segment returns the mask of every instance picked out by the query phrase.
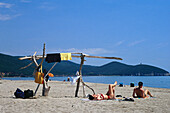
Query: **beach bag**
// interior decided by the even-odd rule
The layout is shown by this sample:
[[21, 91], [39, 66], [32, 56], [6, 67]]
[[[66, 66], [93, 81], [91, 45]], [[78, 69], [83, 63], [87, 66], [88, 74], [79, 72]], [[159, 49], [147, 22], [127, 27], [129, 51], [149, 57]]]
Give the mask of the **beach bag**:
[[120, 82], [119, 87], [123, 87], [123, 83], [121, 83]]
[[36, 72], [35, 76], [36, 74], [35, 79], [35, 83], [42, 84], [43, 84], [44, 78], [44, 74], [41, 72]]
[[24, 90], [24, 98], [28, 98], [33, 97], [33, 90], [27, 89], [29, 90]]
[[130, 83], [130, 87], [134, 87], [134, 83]]
[[39, 68], [41, 68], [40, 72], [36, 72], [35, 77], [35, 83], [42, 84], [44, 83], [44, 73], [42, 71], [42, 64], [41, 67]]
[[24, 98], [24, 92], [18, 88], [17, 89], [14, 94], [16, 98]]

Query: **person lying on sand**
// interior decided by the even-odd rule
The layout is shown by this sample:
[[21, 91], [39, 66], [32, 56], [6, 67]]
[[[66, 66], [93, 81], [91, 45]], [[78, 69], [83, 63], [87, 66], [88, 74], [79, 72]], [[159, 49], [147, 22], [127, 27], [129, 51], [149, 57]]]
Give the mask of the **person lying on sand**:
[[[150, 96], [150, 97], [153, 97], [150, 92], [149, 90], [144, 90], [142, 89], [143, 85], [143, 82], [139, 82], [138, 84], [138, 88], [134, 88], [134, 90], [132, 96], [135, 98], [146, 98]], [[136, 93], [137, 96], [135, 96]], [[148, 94], [149, 96], [147, 96]]]
[[92, 100], [105, 100], [112, 99], [116, 99], [115, 96], [115, 86], [117, 85], [117, 81], [116, 80], [114, 84], [109, 84], [109, 89], [107, 93], [105, 94], [99, 94], [93, 95], [89, 95], [89, 99]]

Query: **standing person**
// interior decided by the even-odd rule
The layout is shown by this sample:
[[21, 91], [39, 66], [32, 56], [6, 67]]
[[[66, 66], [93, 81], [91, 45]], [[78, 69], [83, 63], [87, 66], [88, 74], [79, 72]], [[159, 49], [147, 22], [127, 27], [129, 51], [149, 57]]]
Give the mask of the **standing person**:
[[116, 99], [115, 96], [115, 86], [117, 85], [117, 81], [116, 80], [114, 84], [109, 84], [109, 88], [107, 93], [105, 94], [89, 95], [89, 99], [92, 100], [105, 100], [112, 99]]
[[[138, 84], [138, 88], [134, 88], [134, 90], [132, 96], [135, 98], [146, 98], [150, 96], [150, 97], [153, 97], [149, 90], [144, 90], [142, 89], [143, 85], [143, 82], [139, 82]], [[136, 97], [135, 95], [136, 93]], [[149, 96], [147, 96], [148, 94]]]
[[69, 78], [68, 76], [67, 81], [70, 81], [70, 77]]

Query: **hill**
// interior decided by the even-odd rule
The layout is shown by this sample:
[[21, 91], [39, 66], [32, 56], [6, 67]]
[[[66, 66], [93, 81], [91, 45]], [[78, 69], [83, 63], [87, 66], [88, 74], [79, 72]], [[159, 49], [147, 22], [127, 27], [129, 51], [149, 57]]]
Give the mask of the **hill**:
[[29, 68], [26, 70], [20, 70], [20, 68], [28, 64], [30, 61], [22, 61], [18, 60], [18, 57], [16, 57], [8, 55], [2, 54], [0, 52], [0, 70], [1, 74], [6, 73], [6, 75], [17, 75], [15, 76], [19, 75], [17, 76], [22, 75], [28, 75], [32, 74], [30, 72], [34, 70], [30, 68]]
[[[111, 62], [109, 63], [101, 66], [97, 66], [83, 65], [83, 75], [124, 75], [129, 75], [138, 76], [145, 75], [143, 76], [152, 75], [156, 76], [161, 75], [165, 75], [170, 72], [163, 69], [149, 65], [142, 64], [136, 65], [129, 65], [118, 62]], [[21, 70], [19, 69], [29, 64], [32, 61], [24, 60], [22, 61], [18, 60], [19, 56], [13, 56], [2, 54], [0, 52], [0, 69], [1, 75], [5, 73], [5, 76], [32, 76], [33, 71], [35, 66], [33, 65], [25, 69]], [[58, 75], [75, 75], [76, 71], [79, 70], [79, 64], [69, 61], [62, 61], [56, 65], [52, 71], [53, 74]], [[49, 70], [53, 64], [44, 62], [43, 64], [45, 69]]]

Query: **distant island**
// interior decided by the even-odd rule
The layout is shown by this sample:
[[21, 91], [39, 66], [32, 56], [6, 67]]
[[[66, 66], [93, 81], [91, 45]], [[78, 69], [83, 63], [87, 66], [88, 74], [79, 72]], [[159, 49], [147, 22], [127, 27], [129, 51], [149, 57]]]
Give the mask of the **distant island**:
[[[83, 75], [90, 76], [106, 76], [104, 75], [111, 76], [168, 76], [170, 75], [168, 71], [165, 70], [154, 66], [142, 64], [134, 65], [129, 65], [114, 61], [104, 65], [100, 66], [83, 65], [83, 70], [82, 68]], [[33, 72], [35, 67], [34, 64], [27, 68], [21, 70], [20, 68], [25, 66], [29, 64], [32, 61], [25, 60], [21, 61], [17, 59], [22, 56], [12, 56], [0, 53], [0, 75], [6, 77], [12, 77], [16, 76], [27, 77], [32, 77]], [[69, 61], [62, 61], [56, 65], [52, 71], [52, 73], [56, 76], [66, 76], [75, 75], [76, 71], [78, 71], [80, 65], [76, 63]], [[43, 65], [45, 69], [49, 70], [53, 64], [48, 63], [44, 62]]]

